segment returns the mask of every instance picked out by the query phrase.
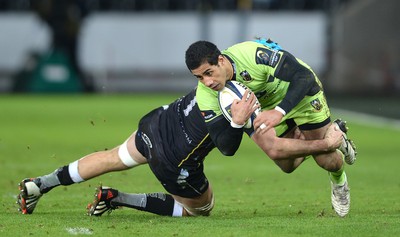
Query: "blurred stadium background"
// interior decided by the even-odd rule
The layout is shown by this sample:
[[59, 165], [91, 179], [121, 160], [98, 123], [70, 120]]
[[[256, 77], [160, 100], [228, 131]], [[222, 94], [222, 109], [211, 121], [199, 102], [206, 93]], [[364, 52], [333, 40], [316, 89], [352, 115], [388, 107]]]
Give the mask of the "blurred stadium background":
[[0, 92], [4, 94], [10, 93], [77, 93], [186, 92], [195, 85], [196, 81], [187, 70], [184, 61], [185, 50], [193, 42], [200, 39], [211, 40], [222, 49], [232, 44], [259, 36], [273, 39], [283, 47], [311, 65], [323, 81], [331, 106], [400, 119], [400, 26], [400, 1], [394, 0], [184, 0], [0, 0]]

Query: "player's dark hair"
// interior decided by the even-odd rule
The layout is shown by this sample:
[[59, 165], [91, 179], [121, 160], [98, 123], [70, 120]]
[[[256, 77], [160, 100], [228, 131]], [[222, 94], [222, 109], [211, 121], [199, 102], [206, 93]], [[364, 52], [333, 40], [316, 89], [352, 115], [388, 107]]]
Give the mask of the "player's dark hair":
[[207, 62], [211, 65], [217, 65], [218, 63], [218, 56], [222, 54], [215, 44], [212, 43], [207, 41], [198, 41], [188, 46], [190, 47], [186, 50], [185, 59], [186, 64], [189, 70], [192, 70], [197, 68], [202, 64], [206, 62]]

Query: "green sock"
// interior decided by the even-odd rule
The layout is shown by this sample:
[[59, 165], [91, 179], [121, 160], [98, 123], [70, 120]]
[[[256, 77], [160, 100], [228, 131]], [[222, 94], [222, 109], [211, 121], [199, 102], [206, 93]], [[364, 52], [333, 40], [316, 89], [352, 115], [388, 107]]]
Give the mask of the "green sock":
[[[342, 185], [346, 182], [347, 179], [346, 174], [344, 170], [344, 161], [343, 164], [341, 168], [338, 171], [334, 172], [329, 172], [329, 174], [330, 178], [333, 183], [341, 186]], [[339, 151], [342, 156], [342, 160], [344, 160], [344, 155]]]

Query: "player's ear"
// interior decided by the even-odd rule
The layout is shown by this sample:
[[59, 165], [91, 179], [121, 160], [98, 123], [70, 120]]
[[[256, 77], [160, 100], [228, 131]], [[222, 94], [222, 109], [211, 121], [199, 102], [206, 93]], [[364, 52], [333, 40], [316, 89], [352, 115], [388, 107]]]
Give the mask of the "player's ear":
[[218, 58], [218, 62], [222, 64], [224, 64], [224, 63], [226, 59], [222, 56], [224, 55], [219, 55]]

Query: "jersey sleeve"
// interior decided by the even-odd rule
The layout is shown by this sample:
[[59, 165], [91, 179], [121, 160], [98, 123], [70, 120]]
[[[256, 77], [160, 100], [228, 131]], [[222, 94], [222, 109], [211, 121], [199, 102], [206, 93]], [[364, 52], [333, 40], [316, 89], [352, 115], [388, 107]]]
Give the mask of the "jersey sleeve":
[[[267, 45], [260, 45], [256, 50], [256, 63], [265, 76], [265, 79], [268, 85], [267, 93], [272, 94], [280, 94], [280, 96], [276, 96], [276, 99], [281, 101], [276, 105], [288, 113], [307, 95], [313, 95], [319, 91], [320, 87], [312, 70], [304, 63], [296, 58], [288, 52], [279, 48], [272, 48]], [[272, 101], [274, 99], [268, 98]]]
[[218, 104], [218, 92], [212, 90], [206, 87], [199, 82], [196, 95], [196, 99], [201, 113], [206, 123], [207, 129], [209, 133], [212, 140], [221, 153], [227, 156], [231, 156], [235, 154], [240, 145], [242, 139], [243, 133], [243, 128], [235, 128], [231, 127], [229, 122], [226, 120], [221, 111]]
[[212, 90], [208, 88], [201, 83], [199, 81], [196, 94], [196, 99], [200, 110], [206, 122], [210, 122], [211, 121], [222, 114], [222, 112], [219, 107], [218, 102], [218, 92]]
[[306, 95], [313, 95], [320, 91], [320, 86], [317, 82], [316, 78], [314, 74], [308, 66], [297, 59], [292, 55], [285, 51], [283, 55], [283, 58], [279, 66], [279, 70], [275, 70], [275, 76], [280, 79], [284, 81], [289, 82], [289, 86], [286, 94], [282, 101], [277, 105], [287, 113], [293, 109]]

